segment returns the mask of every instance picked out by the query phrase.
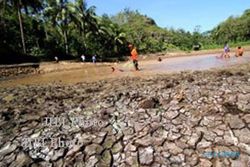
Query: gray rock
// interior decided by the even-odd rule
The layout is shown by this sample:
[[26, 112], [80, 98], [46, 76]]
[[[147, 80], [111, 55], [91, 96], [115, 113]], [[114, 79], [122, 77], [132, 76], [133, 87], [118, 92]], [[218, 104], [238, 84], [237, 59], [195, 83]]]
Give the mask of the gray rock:
[[130, 154], [126, 156], [126, 161], [125, 159], [126, 164], [128, 164], [130, 166], [138, 166], [139, 167], [138, 160], [137, 162], [138, 157], [137, 159], [137, 154], [135, 151], [134, 153], [130, 153]]
[[147, 109], [151, 108], [155, 108], [158, 103], [159, 103], [157, 99], [153, 98], [149, 99], [147, 99], [142, 101], [139, 105], [139, 108]]
[[14, 151], [17, 147], [17, 145], [13, 144], [12, 144], [9, 142], [5, 144], [0, 150], [0, 155], [3, 156], [4, 156]]
[[104, 167], [109, 166], [111, 166], [112, 159], [112, 155], [111, 155], [110, 151], [106, 150], [106, 152], [105, 150], [101, 157], [100, 161], [99, 161], [97, 166], [103, 167], [102, 166]]
[[238, 115], [233, 115], [229, 114], [228, 116], [227, 114], [226, 120], [229, 124], [232, 129], [240, 129], [244, 127], [245, 126], [244, 122], [240, 119]]
[[237, 137], [238, 138], [240, 142], [248, 144], [250, 144], [250, 130], [246, 128], [239, 130], [235, 130], [233, 131], [236, 138]]
[[154, 149], [151, 147], [148, 147], [144, 148], [140, 148], [139, 151], [139, 160], [140, 164], [145, 165], [149, 165], [153, 163], [154, 159], [154, 154], [153, 156], [154, 152]]
[[186, 163], [192, 166], [196, 166], [198, 164], [199, 160], [199, 158], [197, 154], [193, 154], [190, 156], [186, 156]]
[[249, 124], [250, 124], [250, 114], [247, 114], [243, 116], [243, 121], [244, 119], [246, 123]]
[[12, 162], [10, 166], [10, 167], [25, 166], [29, 166], [31, 164], [32, 160], [32, 159], [28, 157], [25, 153], [21, 152], [17, 155], [17, 156], [15, 161]]
[[212, 167], [213, 166], [212, 162], [208, 161], [210, 160], [204, 159], [200, 159], [200, 162], [198, 166], [203, 167]]
[[92, 156], [87, 160], [86, 165], [88, 167], [95, 167], [95, 166], [98, 161], [98, 159], [94, 156]]
[[195, 147], [198, 142], [201, 138], [201, 132], [197, 132], [199, 133], [193, 133], [187, 143], [188, 144], [193, 147]]
[[151, 137], [147, 135], [147, 136], [144, 137], [135, 141], [135, 145], [138, 146], [144, 146], [145, 147], [150, 145], [150, 143], [151, 145], [153, 141], [152, 137]]
[[135, 148], [137, 147], [132, 144], [130, 143], [126, 145], [124, 149], [125, 152], [129, 151], [130, 152], [135, 152], [137, 148]]
[[64, 155], [65, 151], [64, 149], [58, 149], [60, 150], [55, 150], [55, 151], [51, 158], [52, 161], [55, 161], [62, 157]]
[[179, 114], [178, 111], [167, 111], [165, 115], [166, 115], [166, 118], [171, 119], [171, 120], [176, 118]]
[[212, 144], [213, 143], [203, 140], [197, 144], [197, 148], [199, 149], [203, 148], [207, 148], [211, 146]]
[[94, 154], [100, 154], [103, 149], [102, 146], [96, 144], [92, 144], [87, 146], [86, 147], [84, 151], [86, 152], [86, 154], [90, 156]]
[[185, 159], [185, 155], [181, 154], [176, 155], [178, 156], [171, 156], [170, 158], [170, 162], [173, 164], [182, 164], [183, 163]]
[[170, 153], [176, 155], [184, 151], [174, 143], [170, 142], [165, 142], [163, 148], [164, 146], [164, 149], [168, 150]]
[[116, 153], [121, 152], [123, 148], [122, 144], [120, 143], [122, 142], [119, 142], [115, 144], [112, 148], [113, 149], [111, 149], [113, 154]]

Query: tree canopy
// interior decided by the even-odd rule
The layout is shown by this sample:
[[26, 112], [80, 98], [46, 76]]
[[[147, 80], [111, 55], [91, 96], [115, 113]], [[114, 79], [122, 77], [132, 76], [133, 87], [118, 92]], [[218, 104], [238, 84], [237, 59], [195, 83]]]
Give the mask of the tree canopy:
[[10, 55], [14, 54], [19, 55], [25, 54], [34, 56], [40, 59], [50, 60], [55, 56], [59, 56], [59, 58], [74, 57], [78, 57], [83, 54], [90, 56], [96, 54], [100, 60], [105, 60], [108, 58], [121, 58], [125, 55], [128, 55], [128, 43], [133, 43], [138, 49], [140, 53], [150, 53], [177, 50], [190, 50], [198, 45], [204, 48], [211, 45], [220, 45], [226, 42], [242, 42], [250, 40], [250, 9], [245, 11], [242, 16], [234, 17], [230, 17], [210, 31], [203, 33], [200, 32], [200, 26], [196, 26], [193, 32], [189, 32], [182, 29], [169, 29], [159, 27], [153, 19], [136, 11], [125, 9], [112, 17], [105, 14], [99, 17], [95, 12], [95, 6], [88, 7], [85, 0], [76, 0], [72, 1], [66, 0], [25, 0], [21, 1], [11, 0], [4, 0], [0, 2], [0, 56], [6, 58]]

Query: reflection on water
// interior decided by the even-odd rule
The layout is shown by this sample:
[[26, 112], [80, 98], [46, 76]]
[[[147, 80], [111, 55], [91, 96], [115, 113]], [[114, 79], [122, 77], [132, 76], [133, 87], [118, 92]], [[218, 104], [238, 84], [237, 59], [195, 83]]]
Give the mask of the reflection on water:
[[231, 66], [229, 65], [240, 64], [250, 62], [250, 54], [248, 53], [241, 57], [237, 58], [232, 56], [230, 59], [220, 59], [215, 57], [219, 55], [212, 54], [199, 56], [179, 57], [165, 59], [159, 63], [157, 60], [143, 61], [139, 62], [142, 71], [137, 72], [133, 70], [133, 66], [128, 62], [112, 66], [117, 70], [112, 72], [111, 66], [97, 66], [95, 65], [91, 66], [87, 65], [81, 69], [77, 69], [65, 71], [54, 72], [43, 74], [33, 75], [27, 76], [5, 81], [1, 81], [0, 84], [2, 86], [15, 86], [23, 84], [44, 84], [56, 82], [60, 82], [68, 84], [70, 83], [85, 82], [90, 82], [110, 78], [117, 78], [127, 76], [142, 76], [147, 74], [167, 72], [171, 72], [187, 70], [203, 70], [213, 68]]

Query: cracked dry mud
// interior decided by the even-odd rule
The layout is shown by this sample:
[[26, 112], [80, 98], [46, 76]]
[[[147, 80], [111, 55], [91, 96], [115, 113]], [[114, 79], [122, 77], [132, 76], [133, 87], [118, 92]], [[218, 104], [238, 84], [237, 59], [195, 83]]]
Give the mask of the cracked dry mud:
[[[0, 88], [0, 126], [0, 167], [29, 166], [33, 167], [68, 166], [104, 167], [111, 166], [123, 167], [128, 166], [177, 167], [181, 166], [218, 167], [248, 167], [250, 160], [250, 65], [245, 65], [244, 69], [238, 68], [214, 71], [196, 72], [185, 72], [169, 75], [159, 75], [146, 78], [124, 78], [117, 80], [110, 80], [91, 83], [81, 83], [73, 85], [68, 85], [24, 86], [13, 88]], [[219, 152], [240, 152], [239, 156], [233, 157], [212, 157], [204, 156], [208, 151]], [[61, 144], [54, 144], [60, 140]]]

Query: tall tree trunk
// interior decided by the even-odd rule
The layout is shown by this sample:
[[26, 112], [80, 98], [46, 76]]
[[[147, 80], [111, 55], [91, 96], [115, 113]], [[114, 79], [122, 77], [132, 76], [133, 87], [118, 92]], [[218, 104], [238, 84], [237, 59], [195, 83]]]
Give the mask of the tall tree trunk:
[[21, 11], [19, 3], [17, 5], [18, 14], [20, 29], [21, 37], [22, 41], [23, 51], [26, 55], [26, 49], [24, 35], [23, 30], [23, 26], [21, 14]]
[[6, 26], [4, 17], [6, 4], [6, 0], [4, 0], [3, 3], [3, 7], [0, 13], [0, 25], [2, 29], [3, 27], [3, 33], [6, 33]]
[[64, 37], [65, 47], [65, 51], [67, 55], [69, 53], [68, 44], [67, 31], [64, 31]]

